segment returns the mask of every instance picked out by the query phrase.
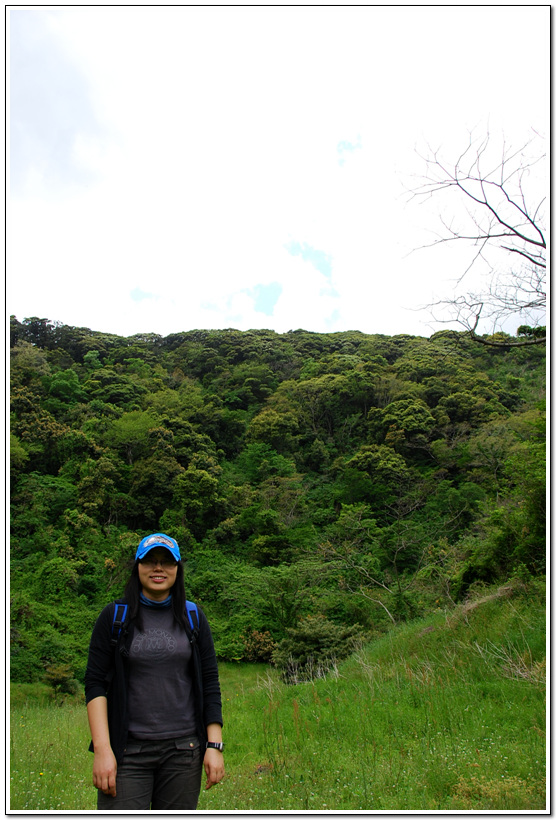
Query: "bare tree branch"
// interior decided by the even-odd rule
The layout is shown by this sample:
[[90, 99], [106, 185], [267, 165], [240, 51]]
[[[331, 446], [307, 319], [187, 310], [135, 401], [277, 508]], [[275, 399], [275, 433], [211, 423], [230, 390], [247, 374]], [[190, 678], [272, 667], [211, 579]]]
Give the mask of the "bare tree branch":
[[[532, 202], [535, 198], [528, 184], [534, 167], [545, 160], [545, 154], [537, 152], [537, 156], [530, 160], [528, 153], [536, 137], [514, 152], [503, 146], [501, 158], [485, 173], [482, 166], [489, 161], [490, 137], [489, 133], [479, 142], [470, 134], [468, 143], [453, 166], [441, 159], [439, 152], [429, 148], [428, 156], [423, 156], [427, 169], [424, 182], [411, 192], [411, 199], [427, 200], [432, 197], [439, 198], [453, 191], [458, 195], [458, 204], [469, 203], [463, 221], [456, 227], [443, 215], [440, 220], [444, 232], [426, 248], [455, 241], [475, 248], [470, 262], [456, 280], [457, 287], [461, 286], [469, 272], [480, 259], [485, 262], [490, 273], [484, 290], [454, 295], [427, 306], [435, 322], [456, 323], [473, 339], [481, 343], [504, 348], [545, 343], [545, 335], [539, 329], [546, 311], [546, 242], [543, 223], [545, 198]], [[491, 336], [502, 331], [505, 322], [516, 317], [521, 319], [527, 338], [490, 338], [479, 334], [479, 322], [487, 323]], [[491, 259], [493, 251], [503, 251], [522, 263], [518, 269], [510, 263], [502, 272]], [[471, 224], [471, 230], [466, 230], [465, 219]]]

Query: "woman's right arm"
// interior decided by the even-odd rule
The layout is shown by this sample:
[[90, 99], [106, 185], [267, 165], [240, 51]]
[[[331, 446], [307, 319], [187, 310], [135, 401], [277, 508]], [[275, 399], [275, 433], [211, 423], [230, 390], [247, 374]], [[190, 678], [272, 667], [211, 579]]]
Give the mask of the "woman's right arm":
[[110, 744], [107, 710], [107, 700], [105, 696], [99, 696], [89, 701], [87, 705], [87, 711], [94, 752], [93, 773], [93, 785], [107, 795], [116, 796], [116, 783], [117, 763]]
[[113, 673], [114, 649], [111, 645], [111, 626], [113, 614], [113, 605], [108, 605], [101, 613], [94, 627], [89, 648], [87, 667], [85, 675], [85, 690], [87, 705], [87, 711], [92, 741], [92, 749], [94, 753], [93, 772], [93, 785], [107, 794], [116, 796], [116, 780], [117, 764], [111, 745], [108, 718], [107, 681]]

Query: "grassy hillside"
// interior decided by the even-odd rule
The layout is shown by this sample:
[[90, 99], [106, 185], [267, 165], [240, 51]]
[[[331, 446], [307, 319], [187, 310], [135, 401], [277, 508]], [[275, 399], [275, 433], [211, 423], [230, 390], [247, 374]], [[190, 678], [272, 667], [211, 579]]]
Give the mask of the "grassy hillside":
[[[477, 588], [471, 597], [450, 611], [397, 625], [313, 682], [285, 685], [274, 668], [261, 664], [222, 664], [227, 777], [221, 785], [202, 795], [199, 808], [208, 812], [257, 810], [330, 811], [338, 810], [537, 811], [545, 809], [545, 591], [541, 580], [524, 583], [516, 579], [504, 586]], [[14, 685], [11, 716], [11, 810], [93, 810], [95, 802], [84, 704], [71, 697], [62, 706], [36, 701], [37, 686]]]

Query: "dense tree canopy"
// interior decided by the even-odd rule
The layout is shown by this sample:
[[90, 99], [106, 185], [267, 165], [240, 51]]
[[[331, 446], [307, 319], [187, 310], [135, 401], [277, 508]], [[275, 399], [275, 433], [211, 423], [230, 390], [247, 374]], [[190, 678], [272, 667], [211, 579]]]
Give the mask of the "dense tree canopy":
[[478, 347], [461, 335], [439, 333], [430, 338], [346, 333], [193, 331], [163, 337], [150, 333], [124, 338], [35, 318], [11, 320], [11, 560], [12, 676], [17, 681], [47, 680], [61, 666], [79, 680], [83, 675], [89, 630], [100, 608], [120, 593], [136, 543], [147, 531], [168, 531], [178, 539], [185, 559], [188, 594], [208, 611], [221, 658], [266, 660], [277, 646], [279, 659], [298, 634], [319, 642], [325, 633], [343, 639], [374, 634], [391, 623], [451, 604], [474, 584], [504, 579], [513, 573], [544, 573], [544, 416], [545, 352], [541, 346], [503, 350]]

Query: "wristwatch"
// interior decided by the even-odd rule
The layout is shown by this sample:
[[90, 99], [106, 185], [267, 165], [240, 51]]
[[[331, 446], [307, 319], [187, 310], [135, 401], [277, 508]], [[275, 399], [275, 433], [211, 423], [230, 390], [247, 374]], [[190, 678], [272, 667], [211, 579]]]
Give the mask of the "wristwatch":
[[224, 750], [224, 743], [222, 742], [212, 742], [208, 741], [206, 744], [206, 749], [210, 749], [208, 748], [219, 750], [217, 751], [223, 752]]

